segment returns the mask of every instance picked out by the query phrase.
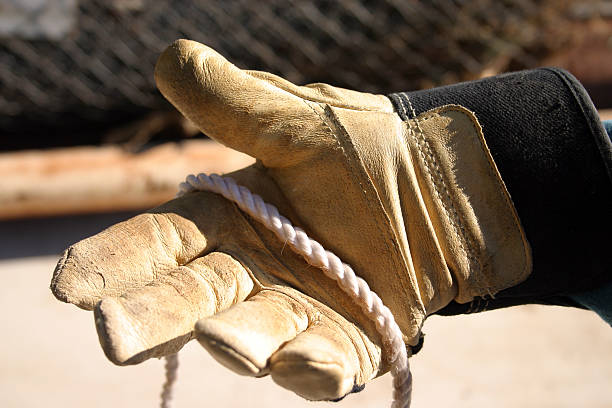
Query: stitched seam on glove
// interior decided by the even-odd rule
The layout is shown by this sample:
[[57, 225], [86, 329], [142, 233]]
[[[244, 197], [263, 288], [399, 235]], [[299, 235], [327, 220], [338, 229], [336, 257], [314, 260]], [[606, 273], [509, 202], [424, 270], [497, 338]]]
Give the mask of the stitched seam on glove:
[[[337, 132], [333, 131], [326, 121], [319, 115], [332, 136], [338, 145], [352, 174], [356, 176], [357, 181], [364, 196], [364, 199], [370, 210], [370, 214], [382, 214], [385, 225], [392, 225], [390, 218], [383, 206], [377, 191], [368, 174], [367, 170], [361, 160], [354, 146], [348, 133], [344, 127], [339, 121], [329, 106], [327, 104], [324, 109], [327, 118], [337, 130]], [[381, 236], [387, 237], [388, 247], [394, 251], [395, 256], [391, 257], [397, 271], [403, 271], [404, 279], [408, 281], [410, 285], [401, 285], [407, 291], [406, 295], [406, 299], [413, 299], [412, 305], [418, 306], [419, 317], [411, 313], [409, 314], [410, 324], [418, 328], [416, 339], [418, 342], [418, 333], [420, 333], [426, 315], [426, 311], [418, 289], [418, 283], [414, 277], [410, 274], [404, 254], [398, 248], [397, 238], [389, 235], [396, 232], [390, 233], [381, 227], [381, 223], [377, 222], [373, 224], [377, 229]], [[412, 344], [413, 339], [404, 335], [404, 342], [407, 344]], [[375, 197], [376, 204], [372, 203], [371, 195]], [[403, 265], [398, 265], [398, 258], [402, 260]]]
[[[474, 243], [478, 242], [471, 234], [469, 228], [465, 228], [459, 213], [453, 204], [452, 197], [448, 195], [447, 184], [442, 184], [448, 199], [444, 200], [442, 195], [436, 190], [437, 195], [447, 212], [449, 203], [457, 217], [450, 225], [458, 232], [463, 234], [457, 234], [460, 239], [459, 243], [466, 246], [462, 249], [469, 251], [470, 268], [474, 271], [473, 277], [477, 285], [491, 297], [498, 291], [517, 284], [523, 281], [530, 271], [531, 251], [517, 213], [507, 190], [494, 162], [487, 149], [482, 130], [473, 113], [460, 105], [446, 105], [431, 110], [429, 115], [416, 116], [408, 95], [402, 94], [393, 94], [392, 98], [400, 109], [397, 114], [408, 122], [409, 130], [415, 140], [419, 141], [418, 147], [424, 142], [434, 161], [436, 157], [425, 137], [418, 121], [430, 119], [436, 115], [442, 109], [452, 110], [462, 113], [469, 113], [472, 126], [479, 139], [479, 147], [487, 161], [486, 170], [490, 179], [494, 179], [498, 187], [495, 191], [511, 212], [513, 221], [512, 226], [521, 238], [524, 257], [521, 258], [523, 264], [518, 268], [521, 272], [512, 279], [502, 284], [493, 285], [484, 267], [487, 258], [490, 254], [482, 253]], [[426, 157], [427, 153], [421, 152], [419, 148], [419, 155], [427, 166], [431, 166]], [[436, 164], [436, 171], [443, 183], [447, 181]], [[437, 190], [439, 186], [429, 169], [426, 169]], [[411, 122], [413, 119], [419, 129], [415, 130]], [[483, 294], [476, 291], [471, 296], [482, 296]], [[421, 140], [417, 139], [413, 134], [420, 134]], [[412, 119], [406, 110], [408, 108], [412, 113]], [[478, 269], [474, 268], [474, 264], [478, 264]], [[461, 229], [456, 230], [459, 224]]]
[[[480, 140], [479, 145], [489, 164], [487, 168], [490, 178], [494, 179], [499, 188], [497, 190], [498, 195], [506, 202], [511, 211], [514, 222], [513, 226], [520, 234], [525, 252], [525, 259], [526, 261], [521, 269], [521, 273], [513, 280], [509, 282], [510, 286], [516, 284], [524, 280], [524, 275], [529, 267], [531, 256], [527, 239], [514, 205], [510, 197], [506, 187], [497, 170], [497, 168], [491, 156], [486, 149], [486, 142], [482, 136], [482, 131], [479, 124], [474, 122], [472, 118], [471, 122], [474, 129]], [[465, 108], [459, 105], [446, 105], [439, 108], [444, 108], [460, 112], [471, 112]], [[496, 292], [499, 288], [493, 287], [489, 288]]]
[[[474, 271], [476, 280], [480, 288], [489, 291], [489, 285], [485, 283], [484, 286], [481, 278], [483, 277], [482, 268], [482, 264], [474, 253], [475, 241], [474, 239], [465, 227], [465, 223], [455, 206], [447, 187], [447, 183], [443, 174], [438, 165], [435, 152], [427, 140], [419, 123], [419, 118], [413, 117], [416, 124], [416, 132], [413, 126], [412, 120], [408, 119], [409, 132], [417, 142], [416, 145], [418, 149], [419, 155], [424, 164], [424, 169], [432, 182], [435, 189], [435, 194], [443, 205], [444, 215], [449, 222], [458, 237], [461, 249], [468, 260], [470, 265], [470, 270]], [[414, 111], [408, 97], [405, 97], [413, 115]], [[421, 118], [423, 121], [435, 115], [431, 114]]]

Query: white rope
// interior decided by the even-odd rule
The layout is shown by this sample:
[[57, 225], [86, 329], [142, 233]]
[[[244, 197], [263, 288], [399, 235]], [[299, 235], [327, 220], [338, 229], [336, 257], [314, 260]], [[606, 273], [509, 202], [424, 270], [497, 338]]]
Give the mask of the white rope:
[[178, 365], [178, 356], [177, 353], [166, 356], [165, 361], [165, 372], [166, 376], [165, 381], [162, 388], [161, 397], [161, 408], [170, 408], [172, 403], [173, 393], [173, 387], [177, 377]]
[[[197, 176], [189, 175], [184, 183], [180, 183], [178, 197], [193, 191], [209, 191], [217, 193], [238, 205], [238, 207], [274, 232], [280, 240], [286, 243], [310, 264], [321, 269], [330, 278], [336, 280], [339, 285], [375, 324], [377, 330], [382, 337], [387, 353], [394, 385], [392, 408], [408, 408], [411, 402], [412, 378], [409, 366], [407, 350], [404, 344], [401, 331], [391, 312], [383, 303], [376, 293], [371, 290], [366, 282], [357, 276], [349, 265], [344, 263], [333, 253], [324, 249], [320, 243], [308, 237], [302, 229], [293, 226], [291, 222], [280, 214], [275, 206], [264, 202], [259, 195], [251, 193], [246, 187], [238, 185], [232, 178], [215, 175], [200, 174]], [[174, 378], [173, 373], [167, 373], [167, 378]], [[168, 408], [162, 399], [162, 408]], [[167, 370], [172, 369], [171, 365], [167, 363]]]

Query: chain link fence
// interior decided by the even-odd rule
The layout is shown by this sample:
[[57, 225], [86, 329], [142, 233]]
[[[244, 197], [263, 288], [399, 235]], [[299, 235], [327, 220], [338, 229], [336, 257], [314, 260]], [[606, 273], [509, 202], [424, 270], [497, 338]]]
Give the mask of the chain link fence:
[[241, 67], [270, 71], [297, 83], [321, 81], [344, 87], [381, 93], [427, 87], [474, 78], [493, 73], [538, 66], [545, 57], [571, 42], [571, 24], [575, 21], [598, 17], [610, 2], [547, 0], [340, 0], [271, 0], [260, 2], [248, 0], [207, 1], [169, 0], [0, 0], [0, 130], [8, 147], [28, 146], [27, 141], [43, 146], [100, 142], [108, 130], [153, 111], [172, 109], [156, 90], [153, 80], [153, 70], [157, 55], [176, 38], [188, 38], [208, 44]]

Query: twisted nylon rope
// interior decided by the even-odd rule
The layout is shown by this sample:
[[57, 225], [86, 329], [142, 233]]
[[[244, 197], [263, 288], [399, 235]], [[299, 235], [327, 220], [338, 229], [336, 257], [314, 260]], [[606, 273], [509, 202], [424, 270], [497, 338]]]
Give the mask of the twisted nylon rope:
[[166, 378], [162, 388], [161, 397], [161, 408], [170, 408], [172, 400], [173, 394], [173, 387], [177, 377], [178, 363], [178, 354], [173, 354], [165, 357], [165, 368]]
[[[330, 278], [336, 280], [339, 285], [374, 323], [386, 347], [394, 386], [392, 408], [408, 408], [411, 402], [412, 378], [409, 366], [407, 350], [404, 344], [401, 331], [389, 309], [383, 303], [377, 294], [372, 291], [364, 280], [358, 277], [350, 266], [344, 263], [333, 253], [324, 249], [320, 243], [308, 237], [306, 233], [298, 227], [294, 227], [288, 219], [280, 215], [276, 207], [263, 201], [259, 195], [251, 193], [246, 187], [238, 185], [232, 178], [215, 175], [200, 174], [196, 176], [190, 174], [179, 187], [178, 197], [193, 191], [210, 191], [216, 193], [237, 204], [239, 208], [274, 232], [280, 240], [286, 243], [310, 264], [321, 269]], [[170, 364], [170, 358], [176, 363], [176, 356], [170, 356], [167, 365], [167, 385], [174, 381], [177, 364]], [[164, 389], [162, 396], [162, 408], [167, 408], [165, 396], [171, 397], [171, 392]]]

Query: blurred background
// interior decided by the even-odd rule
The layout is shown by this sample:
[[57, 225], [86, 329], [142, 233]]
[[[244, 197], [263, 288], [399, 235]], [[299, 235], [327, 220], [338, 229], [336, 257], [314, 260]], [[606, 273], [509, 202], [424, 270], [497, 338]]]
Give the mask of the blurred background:
[[[612, 1], [578, 0], [337, 0], [197, 1], [177, 0], [0, 0], [0, 310], [3, 344], [0, 351], [0, 407], [155, 406], [162, 377], [162, 363], [154, 360], [138, 367], [116, 368], [105, 360], [98, 346], [91, 315], [55, 301], [47, 287], [59, 252], [72, 243], [136, 213], [170, 199], [186, 173], [225, 172], [248, 165], [253, 159], [211, 142], [173, 109], [156, 90], [152, 72], [159, 52], [178, 37], [196, 40], [211, 46], [241, 68], [270, 71], [296, 83], [322, 82], [363, 91], [385, 93], [425, 88], [550, 64], [568, 69], [586, 86], [602, 117], [612, 120]], [[426, 323], [426, 348], [414, 359], [415, 407], [431, 404], [465, 407], [533, 407], [612, 407], [612, 330], [589, 311], [528, 306], [451, 319], [435, 317]], [[226, 372], [193, 344], [183, 354], [176, 406], [333, 406], [307, 403], [273, 385], [270, 380], [245, 379]], [[389, 402], [390, 384], [387, 375], [335, 407], [380, 406]]]

